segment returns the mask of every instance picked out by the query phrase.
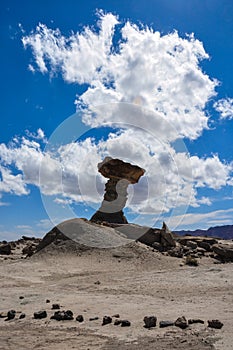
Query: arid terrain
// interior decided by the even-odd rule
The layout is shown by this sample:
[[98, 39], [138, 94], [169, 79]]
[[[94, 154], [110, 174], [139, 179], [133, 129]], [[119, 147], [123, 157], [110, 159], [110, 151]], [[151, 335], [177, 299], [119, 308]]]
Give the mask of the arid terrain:
[[[1, 298], [0, 310], [1, 316], [0, 320], [0, 350], [33, 349], [84, 349], [96, 350], [119, 349], [123, 350], [156, 349], [186, 349], [199, 350], [204, 349], [231, 350], [233, 342], [233, 282], [232, 263], [222, 263], [208, 256], [200, 257], [198, 266], [189, 266], [184, 263], [184, 259], [168, 256], [141, 243], [135, 242], [115, 248], [107, 249], [92, 248], [87, 250], [67, 249], [67, 242], [63, 242], [60, 247], [49, 245], [30, 257], [21, 254], [22, 246], [18, 245], [14, 250], [14, 255], [1, 255], [0, 266]], [[184, 316], [188, 319], [202, 319], [205, 323], [190, 324], [185, 330], [175, 326], [160, 328], [158, 322], [168, 320], [174, 322], [179, 316]], [[60, 310], [73, 310], [74, 320], [57, 321], [49, 318], [55, 313], [51, 306], [55, 303], [60, 304]], [[145, 328], [143, 320], [145, 316], [157, 316], [157, 324], [155, 328]], [[225, 325], [220, 329], [208, 328], [207, 320], [219, 319]], [[114, 319], [130, 320], [131, 325], [127, 327], [114, 325]], [[47, 318], [35, 319], [33, 313], [41, 310], [47, 311]], [[6, 320], [6, 313], [12, 309], [17, 312], [13, 320]], [[112, 323], [102, 326], [104, 315], [113, 317]], [[76, 316], [82, 314], [85, 321], [81, 323], [75, 320]], [[19, 319], [20, 313], [25, 313], [26, 317]], [[96, 317], [99, 319], [89, 320]]]

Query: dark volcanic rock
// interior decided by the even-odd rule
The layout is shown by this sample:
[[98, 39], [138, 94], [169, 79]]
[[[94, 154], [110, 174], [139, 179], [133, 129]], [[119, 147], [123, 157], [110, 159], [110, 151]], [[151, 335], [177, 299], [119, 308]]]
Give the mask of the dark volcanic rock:
[[28, 257], [32, 256], [36, 249], [36, 246], [33, 244], [28, 244], [30, 245], [26, 245], [22, 250], [22, 254], [26, 254]]
[[213, 251], [223, 260], [226, 261], [233, 261], [233, 244], [227, 245], [229, 244], [216, 244], [212, 246]]
[[53, 316], [52, 315], [50, 319], [53, 319], [59, 321], [68, 320], [72, 320], [74, 319], [73, 314], [74, 313], [70, 310], [66, 310], [68, 311], [56, 311]]
[[208, 320], [208, 327], [217, 329], [221, 329], [223, 327], [223, 323], [221, 321], [217, 320]]
[[89, 321], [94, 321], [99, 319], [98, 315], [97, 317], [95, 317], [89, 318]]
[[7, 317], [6, 321], [10, 320], [15, 318], [16, 312], [15, 310], [11, 310], [7, 312]]
[[160, 321], [159, 326], [161, 328], [169, 327], [170, 326], [174, 326], [174, 322], [172, 321]]
[[60, 309], [60, 304], [59, 304], [55, 303], [57, 304], [52, 304], [52, 308], [53, 310], [57, 310]]
[[7, 244], [0, 244], [0, 254], [5, 255], [10, 255], [11, 253], [11, 244], [9, 243], [5, 243]]
[[204, 321], [200, 319], [189, 319], [188, 322], [188, 324], [192, 324], [199, 323], [204, 324]]
[[114, 325], [119, 325], [123, 322], [121, 320], [117, 319], [114, 321]]
[[84, 321], [84, 319], [83, 315], [79, 315], [76, 317], [76, 321], [80, 322], [80, 323]]
[[47, 317], [47, 313], [44, 309], [43, 311], [39, 311], [34, 313], [34, 318], [37, 319], [42, 319]]
[[26, 317], [26, 314], [25, 313], [21, 313], [19, 317], [19, 319], [22, 319]]
[[102, 326], [105, 325], [112, 323], [112, 318], [109, 316], [105, 316], [103, 317]]
[[167, 247], [176, 247], [176, 243], [172, 233], [169, 229], [165, 222], [163, 222], [163, 225], [161, 231], [160, 230], [161, 236], [161, 242], [162, 246]]
[[121, 320], [121, 327], [127, 327], [131, 326], [131, 322], [127, 320]]
[[174, 326], [180, 327], [178, 328], [184, 329], [188, 327], [188, 323], [185, 317], [183, 316], [181, 317], [180, 317], [176, 320], [174, 324], [176, 325]]
[[144, 319], [145, 326], [143, 327], [148, 328], [156, 327], [157, 317], [153, 316], [145, 316]]

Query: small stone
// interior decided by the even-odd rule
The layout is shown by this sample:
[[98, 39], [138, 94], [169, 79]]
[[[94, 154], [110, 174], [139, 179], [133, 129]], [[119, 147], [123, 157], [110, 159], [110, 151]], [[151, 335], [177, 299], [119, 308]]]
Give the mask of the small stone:
[[46, 303], [50, 303], [50, 300], [48, 299], [46, 299]]
[[22, 319], [26, 317], [26, 314], [25, 313], [21, 313], [19, 317], [19, 319]]
[[34, 313], [34, 317], [35, 319], [39, 319], [46, 318], [47, 317], [47, 313], [44, 309], [44, 311], [39, 311]]
[[52, 304], [52, 309], [56, 310], [54, 309], [60, 309], [60, 304]]
[[24, 296], [19, 296], [19, 299], [24, 299]]
[[114, 321], [114, 325], [119, 325], [123, 322], [121, 320], [117, 319]]
[[92, 317], [94, 318], [89, 318], [89, 321], [94, 321], [99, 319], [99, 317]]
[[145, 316], [144, 319], [145, 326], [143, 327], [148, 328], [156, 327], [157, 317], [153, 316]]
[[103, 317], [102, 326], [105, 325], [112, 323], [112, 318], [109, 316], [105, 316]]
[[53, 316], [52, 315], [50, 319], [54, 319], [58, 321], [71, 320], [73, 320], [74, 319], [73, 314], [74, 313], [70, 310], [66, 310], [68, 311], [55, 311], [54, 315]]
[[200, 319], [189, 319], [188, 321], [188, 325], [189, 324], [199, 323], [204, 324], [204, 321]]
[[174, 322], [172, 321], [160, 321], [159, 326], [161, 328], [169, 327], [170, 326], [174, 326]]
[[223, 323], [221, 321], [217, 320], [208, 320], [208, 327], [217, 329], [221, 329], [223, 327]]
[[84, 319], [83, 315], [79, 315], [76, 317], [76, 321], [80, 322], [80, 323], [84, 321]]
[[120, 315], [119, 314], [115, 314], [111, 317], [120, 318]]
[[99, 281], [94, 282], [95, 285], [100, 285], [102, 283]]
[[121, 323], [121, 327], [127, 327], [131, 326], [131, 322], [127, 320], [122, 320]]
[[6, 318], [7, 321], [15, 318], [16, 312], [15, 310], [11, 310], [7, 312], [7, 320]]
[[176, 320], [174, 324], [176, 325], [174, 326], [180, 327], [178, 328], [184, 329], [188, 327], [188, 324], [186, 319], [183, 315], [182, 317], [180, 317]]

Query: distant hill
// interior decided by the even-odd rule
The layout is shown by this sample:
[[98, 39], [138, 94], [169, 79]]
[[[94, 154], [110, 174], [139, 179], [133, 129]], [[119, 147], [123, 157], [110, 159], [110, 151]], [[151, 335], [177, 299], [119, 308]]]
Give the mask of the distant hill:
[[205, 230], [198, 229], [194, 231], [188, 230], [174, 231], [174, 233], [176, 233], [180, 235], [187, 235], [202, 236], [217, 237], [222, 239], [226, 239], [228, 240], [233, 239], [233, 225], [226, 225], [222, 226], [210, 227], [209, 229]]

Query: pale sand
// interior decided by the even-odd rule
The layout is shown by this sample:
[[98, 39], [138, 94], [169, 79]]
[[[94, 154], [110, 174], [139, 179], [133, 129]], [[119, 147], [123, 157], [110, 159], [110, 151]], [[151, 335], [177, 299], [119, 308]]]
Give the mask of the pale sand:
[[[0, 318], [0, 350], [27, 349], [79, 349], [117, 349], [121, 350], [142, 349], [189, 349], [196, 350], [213, 349], [213, 342], [215, 349], [228, 350], [233, 349], [233, 279], [232, 264], [214, 264], [213, 259], [202, 258], [199, 267], [180, 266], [181, 259], [164, 256], [140, 244], [135, 243], [130, 247], [102, 250], [95, 249], [75, 255], [66, 253], [58, 256], [57, 252], [48, 248], [28, 259], [6, 260], [0, 262], [1, 301], [0, 312], [12, 309], [26, 313], [26, 318], [19, 321], [18, 314], [15, 319], [7, 322]], [[199, 318], [205, 320], [205, 325], [196, 324], [183, 331], [175, 326], [163, 329], [158, 327], [148, 330], [143, 327], [143, 319], [145, 315], [155, 315], [159, 320], [174, 320], [183, 315], [187, 318]], [[82, 313], [86, 321], [81, 324], [76, 321], [60, 321], [50, 320], [50, 316], [55, 312], [51, 309], [52, 303], [60, 303], [63, 310], [72, 309], [75, 317]], [[121, 319], [131, 320], [131, 327], [125, 328], [111, 324], [102, 327], [102, 316], [111, 315], [120, 314]], [[207, 328], [207, 319], [219, 319], [225, 324], [221, 330], [214, 330]], [[47, 319], [37, 320], [33, 319], [33, 312], [47, 309], [48, 315]], [[89, 317], [100, 316], [98, 321], [89, 321]], [[46, 303], [46, 299], [50, 299], [51, 303]], [[100, 284], [94, 283], [100, 280]], [[24, 299], [18, 298], [24, 295]]]

